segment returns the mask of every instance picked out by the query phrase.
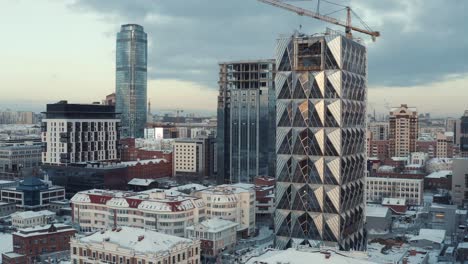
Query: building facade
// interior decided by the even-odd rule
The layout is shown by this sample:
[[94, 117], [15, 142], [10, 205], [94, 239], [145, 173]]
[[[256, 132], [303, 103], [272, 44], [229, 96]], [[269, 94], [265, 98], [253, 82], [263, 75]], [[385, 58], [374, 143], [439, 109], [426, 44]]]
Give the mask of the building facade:
[[255, 199], [254, 185], [250, 184], [233, 184], [231, 185], [219, 185], [194, 192], [194, 196], [202, 199], [206, 206], [206, 219], [220, 218], [224, 220], [228, 220], [239, 224], [238, 225], [237, 230], [243, 238], [255, 234]]
[[409, 107], [405, 104], [403, 104], [399, 107], [392, 108], [390, 112], [389, 123], [390, 153], [392, 157], [406, 157], [412, 152], [416, 152], [416, 141], [418, 138], [418, 116], [416, 108]]
[[454, 204], [461, 205], [465, 204], [468, 200], [468, 159], [464, 158], [453, 159], [452, 170], [452, 200]]
[[368, 124], [368, 128], [369, 130], [372, 134], [372, 139], [377, 140], [388, 140], [389, 132], [389, 124], [385, 122], [372, 122]]
[[454, 134], [451, 132], [447, 132], [445, 133], [438, 133], [436, 137], [436, 158], [451, 158], [453, 157], [454, 141]]
[[200, 264], [200, 241], [177, 237], [153, 231], [127, 227], [121, 227], [94, 233], [86, 237], [73, 238], [70, 243], [72, 263], [87, 263], [91, 264], [110, 263], [135, 264], [174, 264], [181, 263]]
[[384, 198], [405, 198], [409, 205], [422, 205], [423, 201], [424, 181], [421, 179], [397, 178], [373, 177], [366, 177], [366, 186], [367, 190], [366, 195], [367, 202], [372, 203], [381, 203]]
[[61, 224], [50, 224], [52, 225], [39, 226], [31, 228], [20, 229], [12, 235], [13, 243], [13, 252], [2, 254], [2, 264], [28, 264], [39, 263], [41, 255], [67, 251], [70, 249], [70, 240], [75, 234], [77, 231], [70, 226]]
[[277, 129], [276, 148], [277, 154], [276, 183], [275, 242], [277, 248], [287, 248], [302, 244], [316, 247], [322, 245], [336, 246], [344, 250], [364, 250], [366, 245], [366, 236], [364, 228], [365, 216], [364, 180], [366, 167], [366, 128], [367, 58], [365, 46], [355, 41], [336, 34], [311, 36], [295, 34], [293, 37], [281, 38], [277, 41], [276, 54], [277, 75], [275, 81], [277, 100]]
[[34, 170], [39, 168], [42, 158], [42, 148], [40, 143], [36, 143], [31, 141], [20, 144], [20, 143], [9, 146], [0, 147], [0, 177], [12, 179], [10, 178], [20, 177], [23, 172], [30, 173]]
[[77, 193], [71, 200], [73, 222], [79, 225], [81, 231], [88, 232], [92, 232], [114, 227], [119, 226], [126, 226], [158, 231], [167, 234], [183, 237], [186, 227], [203, 220], [205, 216], [205, 205], [202, 199], [189, 196], [173, 191], [155, 189], [141, 192], [119, 191], [108, 191], [96, 189]]
[[29, 211], [17, 212], [11, 215], [11, 218], [12, 226], [18, 228], [25, 228], [45, 225], [51, 223], [55, 218], [56, 214], [53, 212], [47, 210], [44, 210], [35, 212], [33, 211]]
[[121, 114], [122, 125], [121, 130], [123, 138], [130, 137], [141, 138], [143, 137], [147, 119], [147, 36], [142, 26], [134, 24], [121, 25], [121, 31], [117, 34], [116, 51], [116, 111]]
[[204, 176], [208, 176], [209, 170], [208, 172], [205, 164], [210, 157], [206, 155], [206, 151], [209, 146], [206, 141], [202, 138], [198, 139], [186, 138], [182, 138], [178, 139], [175, 139], [173, 147], [173, 175], [177, 177], [195, 179], [202, 180]]
[[257, 60], [253, 61], [244, 61], [220, 63], [220, 73], [217, 118], [218, 125], [217, 130], [217, 146], [218, 184], [227, 183], [252, 183], [254, 177], [261, 175], [274, 175], [274, 162], [275, 152], [274, 148], [275, 136], [275, 97], [274, 82], [275, 64], [274, 60]]
[[107, 161], [115, 161], [119, 160], [120, 154], [118, 148], [118, 144], [120, 137], [119, 127], [120, 121], [116, 116], [115, 107], [111, 105], [87, 104], [70, 104], [66, 101], [61, 101], [55, 104], [47, 104], [46, 118], [42, 120], [42, 141], [43, 145], [42, 156], [42, 160], [43, 164], [52, 165], [63, 165], [84, 162]]

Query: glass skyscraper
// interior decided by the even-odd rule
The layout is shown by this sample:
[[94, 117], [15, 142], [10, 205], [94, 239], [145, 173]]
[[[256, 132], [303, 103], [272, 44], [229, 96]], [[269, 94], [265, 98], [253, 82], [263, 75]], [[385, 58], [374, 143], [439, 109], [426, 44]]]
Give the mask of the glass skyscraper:
[[217, 118], [218, 123], [217, 132], [217, 147], [218, 183], [252, 183], [254, 177], [268, 175], [273, 176], [275, 169], [275, 150], [274, 146], [275, 138], [275, 102], [274, 79], [275, 65], [274, 60], [254, 60], [252, 61], [243, 61], [220, 63], [220, 74]]
[[275, 246], [282, 249], [302, 245], [317, 247], [322, 245], [336, 247], [342, 250], [363, 250], [366, 246], [366, 233], [364, 227], [366, 150], [365, 152], [366, 133], [367, 56], [365, 46], [335, 33], [324, 35], [304, 35], [296, 34], [291, 37], [278, 39], [276, 53], [277, 72], [275, 77], [277, 118], [276, 139], [277, 160], [276, 175]]
[[144, 31], [142, 26], [134, 24], [121, 25], [121, 31], [117, 33], [116, 54], [116, 112], [121, 114], [121, 134], [122, 138], [131, 137], [139, 138], [144, 136], [144, 129], [146, 124], [147, 112], [147, 35]]

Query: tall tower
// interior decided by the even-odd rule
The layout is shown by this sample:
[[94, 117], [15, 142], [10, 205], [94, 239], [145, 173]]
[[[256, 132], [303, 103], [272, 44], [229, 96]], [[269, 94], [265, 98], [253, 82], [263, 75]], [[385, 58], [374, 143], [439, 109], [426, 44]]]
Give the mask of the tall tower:
[[418, 116], [416, 108], [412, 107], [408, 107], [405, 103], [400, 106], [390, 109], [389, 124], [390, 154], [391, 156], [396, 157], [406, 157], [412, 152], [416, 152], [416, 143], [418, 136]]
[[275, 65], [274, 60], [249, 60], [220, 63], [220, 72], [217, 117], [217, 157], [218, 171], [217, 180], [218, 184], [227, 183], [253, 183], [253, 178], [260, 175], [274, 175], [275, 167], [275, 151], [274, 147], [275, 137], [275, 100], [274, 79]]
[[277, 72], [275, 82], [277, 101], [276, 106], [277, 116], [276, 143], [277, 161], [276, 176], [275, 245], [281, 249], [302, 245], [316, 247], [321, 245], [338, 247], [343, 250], [365, 250], [366, 242], [364, 207], [366, 155], [365, 148], [366, 138], [367, 54], [365, 46], [351, 39], [333, 33], [325, 35], [308, 35], [296, 34], [290, 37], [281, 38], [277, 41], [276, 52]]
[[147, 97], [147, 35], [144, 31], [142, 26], [134, 24], [121, 25], [121, 31], [117, 34], [116, 53], [116, 111], [121, 114], [121, 127], [122, 137], [143, 137], [147, 118], [147, 111], [146, 107]]

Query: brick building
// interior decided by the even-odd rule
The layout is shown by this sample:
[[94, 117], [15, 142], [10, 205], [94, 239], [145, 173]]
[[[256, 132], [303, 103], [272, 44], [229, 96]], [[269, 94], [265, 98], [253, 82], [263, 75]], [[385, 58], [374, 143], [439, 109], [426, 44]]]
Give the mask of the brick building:
[[41, 255], [70, 250], [70, 239], [77, 231], [70, 226], [61, 224], [50, 224], [52, 225], [40, 226], [32, 228], [21, 229], [14, 233], [13, 234], [13, 252], [10, 252], [2, 254], [2, 264], [8, 264], [18, 263], [25, 264], [36, 263], [40, 258]]
[[172, 164], [172, 159], [173, 155], [171, 151], [156, 150], [152, 149], [138, 148], [135, 142], [135, 138], [125, 138], [120, 141], [121, 147], [121, 161], [132, 161], [152, 159], [165, 159]]
[[275, 206], [274, 199], [275, 185], [276, 181], [274, 177], [265, 176], [261, 176], [254, 179], [255, 190], [256, 196], [256, 206], [255, 210], [256, 214], [256, 219], [257, 223], [262, 222], [268, 224], [273, 224], [273, 217]]

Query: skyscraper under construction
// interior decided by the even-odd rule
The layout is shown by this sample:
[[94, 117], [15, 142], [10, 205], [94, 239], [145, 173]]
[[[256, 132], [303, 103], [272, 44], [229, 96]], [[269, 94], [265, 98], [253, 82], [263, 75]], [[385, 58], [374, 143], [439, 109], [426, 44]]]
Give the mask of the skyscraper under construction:
[[364, 225], [365, 217], [364, 182], [366, 162], [365, 141], [365, 130], [367, 79], [367, 59], [365, 46], [354, 40], [333, 32], [322, 35], [305, 35], [299, 34], [278, 39], [276, 49], [276, 59], [277, 71], [275, 79], [277, 120], [276, 125], [276, 179], [275, 244], [277, 248], [286, 248], [300, 245], [321, 246], [337, 246], [343, 250], [361, 250], [365, 248], [366, 236]]

